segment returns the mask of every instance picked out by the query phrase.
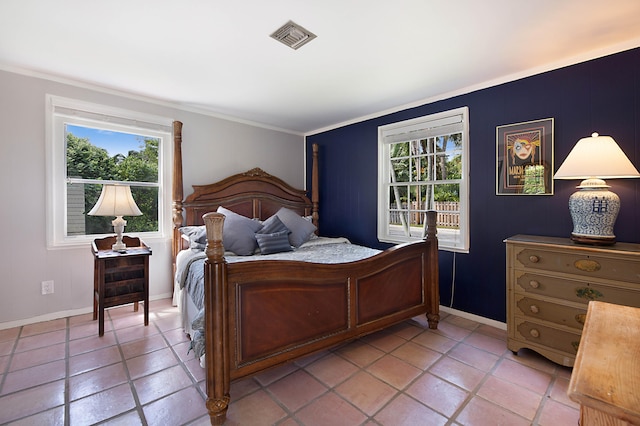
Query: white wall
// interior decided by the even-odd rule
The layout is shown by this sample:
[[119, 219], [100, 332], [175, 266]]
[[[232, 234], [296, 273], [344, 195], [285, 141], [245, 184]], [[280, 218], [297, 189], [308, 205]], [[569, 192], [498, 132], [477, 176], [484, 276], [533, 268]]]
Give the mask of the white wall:
[[[45, 95], [50, 94], [167, 117], [183, 122], [183, 169], [185, 198], [191, 191], [191, 185], [211, 183], [232, 174], [259, 167], [301, 189], [304, 184], [304, 141], [302, 136], [263, 128], [178, 109], [166, 104], [147, 102], [131, 96], [121, 96], [112, 92], [91, 90], [80, 86], [0, 70], [0, 226], [0, 329], [28, 323], [92, 311], [93, 259], [89, 246], [80, 248], [51, 250], [46, 249], [46, 213]], [[172, 289], [170, 236], [166, 239], [145, 240], [153, 249], [150, 265], [150, 298], [170, 297]], [[55, 294], [41, 296], [41, 282], [45, 280], [55, 280]], [[169, 201], [171, 189], [167, 188]]]

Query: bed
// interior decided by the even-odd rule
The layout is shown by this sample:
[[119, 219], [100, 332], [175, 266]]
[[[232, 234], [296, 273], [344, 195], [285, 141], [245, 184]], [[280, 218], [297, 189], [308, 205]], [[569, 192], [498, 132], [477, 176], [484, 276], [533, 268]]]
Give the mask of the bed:
[[321, 263], [287, 260], [259, 260], [232, 262], [227, 260], [223, 243], [226, 219], [229, 224], [236, 214], [264, 224], [283, 210], [293, 212], [314, 225], [315, 233], [319, 233], [318, 147], [314, 144], [311, 198], [307, 197], [306, 191], [295, 189], [280, 179], [256, 168], [208, 185], [196, 185], [189, 196], [183, 198], [182, 163], [182, 123], [174, 122], [173, 250], [174, 263], [182, 250], [193, 250], [179, 229], [204, 225], [206, 245], [203, 251], [205, 259], [202, 265], [205, 342], [206, 404], [212, 424], [224, 424], [230, 399], [230, 382], [357, 338], [419, 315], [426, 314], [430, 328], [436, 329], [439, 319], [438, 257], [435, 212], [427, 212], [427, 232], [424, 240], [398, 245], [369, 257], [344, 263]]

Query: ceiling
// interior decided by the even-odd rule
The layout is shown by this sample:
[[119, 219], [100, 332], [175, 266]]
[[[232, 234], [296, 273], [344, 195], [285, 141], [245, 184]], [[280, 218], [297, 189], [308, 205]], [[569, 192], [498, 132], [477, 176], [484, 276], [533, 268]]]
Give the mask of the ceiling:
[[[593, 58], [640, 46], [640, 0], [450, 0], [270, 0], [223, 1], [217, 0], [112, 0], [99, 2], [83, 0], [1, 0], [0, 5], [0, 69], [30, 73], [64, 81], [72, 81], [149, 98], [183, 108], [302, 134], [306, 134], [462, 93]], [[269, 37], [272, 33], [291, 19], [318, 36], [296, 51]]]

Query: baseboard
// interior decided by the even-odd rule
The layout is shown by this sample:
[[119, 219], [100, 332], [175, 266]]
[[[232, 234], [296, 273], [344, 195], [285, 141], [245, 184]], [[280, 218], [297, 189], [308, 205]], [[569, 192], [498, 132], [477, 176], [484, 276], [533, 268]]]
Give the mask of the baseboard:
[[[85, 314], [94, 312], [92, 306], [73, 310], [60, 311], [39, 316], [19, 320], [0, 323], [0, 330], [27, 325], [35, 323], [54, 320], [56, 319]], [[161, 295], [150, 296], [150, 301], [169, 298], [172, 298], [172, 293], [159, 294]]]
[[487, 325], [503, 330], [507, 329], [506, 323], [501, 322], [480, 316], [455, 309], [441, 305], [440, 306], [441, 311], [449, 314], [454, 315], [477, 322], [483, 324]]

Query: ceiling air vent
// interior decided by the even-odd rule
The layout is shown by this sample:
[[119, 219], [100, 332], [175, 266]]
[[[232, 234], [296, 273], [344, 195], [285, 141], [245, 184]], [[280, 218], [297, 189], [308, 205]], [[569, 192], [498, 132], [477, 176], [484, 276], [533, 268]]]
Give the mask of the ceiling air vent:
[[271, 37], [294, 49], [297, 49], [317, 37], [314, 34], [297, 24], [291, 21], [289, 21], [284, 25], [273, 33]]

